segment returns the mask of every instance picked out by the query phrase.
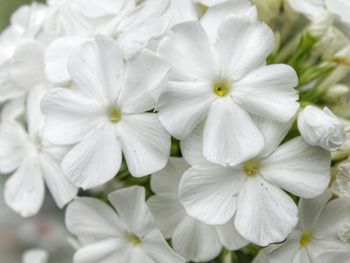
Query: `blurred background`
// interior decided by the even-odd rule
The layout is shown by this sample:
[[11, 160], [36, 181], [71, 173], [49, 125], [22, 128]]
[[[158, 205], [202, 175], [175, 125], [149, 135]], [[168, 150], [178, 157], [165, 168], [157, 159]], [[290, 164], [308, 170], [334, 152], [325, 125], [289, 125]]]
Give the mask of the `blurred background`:
[[[73, 249], [67, 241], [69, 236], [64, 227], [64, 213], [56, 207], [48, 193], [42, 209], [38, 215], [30, 218], [24, 219], [7, 207], [3, 200], [3, 186], [8, 177], [7, 175], [0, 175], [0, 263], [22, 263], [22, 255], [26, 250], [34, 248], [40, 248], [46, 250], [49, 254], [49, 263], [68, 263], [72, 262]], [[29, 0], [0, 0], [0, 33], [8, 24], [11, 15], [19, 6], [33, 2]], [[36, 2], [45, 2], [40, 0]]]

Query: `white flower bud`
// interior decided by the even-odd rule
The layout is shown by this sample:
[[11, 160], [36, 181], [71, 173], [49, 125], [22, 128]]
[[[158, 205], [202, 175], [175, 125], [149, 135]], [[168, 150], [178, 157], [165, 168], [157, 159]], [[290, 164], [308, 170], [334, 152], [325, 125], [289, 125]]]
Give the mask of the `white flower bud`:
[[299, 113], [298, 120], [298, 127], [301, 134], [305, 141], [309, 144], [315, 146], [319, 146], [325, 149], [330, 151], [334, 151], [341, 147], [344, 143], [346, 137], [344, 129], [341, 123], [337, 117], [326, 107], [322, 110], [316, 107], [312, 106], [307, 106], [304, 110]]

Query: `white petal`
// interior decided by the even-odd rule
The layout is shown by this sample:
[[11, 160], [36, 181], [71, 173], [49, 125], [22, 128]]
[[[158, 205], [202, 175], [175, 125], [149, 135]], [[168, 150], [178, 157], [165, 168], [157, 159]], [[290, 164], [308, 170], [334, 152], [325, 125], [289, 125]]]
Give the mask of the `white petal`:
[[68, 60], [73, 51], [81, 45], [85, 41], [88, 39], [78, 36], [68, 36], [66, 37], [62, 37], [57, 39], [50, 43], [46, 51], [45, 56], [45, 70], [46, 76], [48, 80], [54, 83], [66, 83], [71, 80], [70, 73], [69, 75], [67, 67], [68, 63]]
[[35, 215], [41, 207], [44, 199], [45, 191], [43, 177], [41, 172], [40, 167], [35, 155], [33, 155], [26, 158], [18, 169], [5, 183], [4, 196], [6, 204], [18, 213], [23, 217], [27, 217]]
[[226, 248], [230, 250], [237, 250], [242, 248], [247, 245], [248, 245], [249, 242], [238, 233], [234, 225], [234, 219], [231, 219], [228, 223], [219, 226], [215, 226], [219, 236], [221, 242], [225, 247]]
[[[23, 96], [13, 99], [2, 105], [0, 116], [1, 123], [9, 120], [12, 121], [18, 119], [24, 114], [25, 110], [25, 98], [26, 97]], [[0, 85], [1, 87], [1, 82]], [[1, 68], [0, 70], [1, 72]]]
[[171, 19], [171, 25], [175, 25], [186, 21], [197, 20], [198, 20], [198, 16], [195, 4], [193, 0], [171, 0], [170, 3], [169, 12], [169, 16]]
[[58, 162], [49, 157], [50, 156], [43, 155], [41, 159], [41, 166], [46, 183], [57, 205], [61, 208], [74, 198], [77, 194], [78, 190], [77, 187], [73, 186], [66, 176], [64, 175]]
[[218, 58], [218, 62], [221, 67], [222, 73], [225, 76], [229, 77], [234, 80], [238, 80], [245, 76], [248, 72], [257, 68], [264, 64], [267, 57], [270, 54], [274, 47], [274, 36], [272, 31], [266, 24], [252, 20], [247, 16], [233, 16], [228, 18], [220, 25], [218, 33], [219, 35], [216, 45], [216, 49]]
[[81, 141], [99, 127], [103, 122], [107, 120], [104, 108], [95, 101], [76, 90], [61, 88], [56, 88], [47, 93], [47, 95], [43, 98], [41, 106], [45, 119], [44, 138], [52, 142], [59, 144], [72, 144]]
[[73, 147], [66, 155], [62, 162], [62, 168], [65, 175], [71, 180], [73, 184], [84, 189], [89, 189], [103, 184], [112, 179], [118, 172], [121, 164], [122, 158], [120, 142], [117, 139], [113, 127], [106, 125], [97, 130], [78, 144]]
[[328, 9], [334, 14], [340, 17], [343, 22], [350, 23], [349, 13], [350, 11], [350, 5], [348, 1], [344, 0], [326, 0], [326, 4]]
[[206, 262], [211, 260], [218, 256], [222, 248], [218, 235], [214, 226], [207, 225], [199, 221], [187, 216], [176, 229], [173, 235], [172, 240], [172, 245], [175, 251], [182, 255], [185, 259], [197, 262]]
[[281, 261], [282, 260], [286, 262], [294, 263], [293, 259], [295, 258], [298, 253], [300, 253], [300, 245], [299, 241], [302, 234], [301, 232], [294, 230], [288, 237], [285, 242], [279, 244], [273, 245], [268, 246], [265, 250], [267, 250], [268, 251], [267, 256], [269, 260], [269, 263], [280, 263]]
[[159, 113], [159, 120], [168, 132], [175, 137], [179, 139], [185, 139], [192, 131], [207, 115], [211, 105], [215, 98], [215, 96], [209, 83], [179, 82], [169, 82], [163, 93], [161, 94], [158, 107]]
[[5, 64], [0, 65], [0, 101], [1, 103], [10, 100], [16, 99], [26, 94], [27, 89], [18, 85], [19, 84], [15, 83], [11, 75], [11, 68], [8, 63], [3, 63]]
[[162, 193], [164, 194], [151, 196], [147, 201], [147, 203], [151, 211], [155, 218], [156, 225], [161, 231], [165, 238], [171, 238], [174, 232], [177, 227], [187, 215], [187, 214], [182, 205], [179, 201], [177, 194], [168, 194]]
[[68, 63], [68, 70], [73, 80], [77, 86], [77, 89], [96, 100], [97, 100], [104, 104], [112, 103], [117, 98], [122, 82], [124, 66], [122, 52], [113, 39], [105, 36], [98, 36], [94, 41], [85, 43], [70, 56]]
[[117, 127], [117, 133], [120, 140], [123, 151], [130, 173], [134, 176], [145, 176], [164, 168], [170, 155], [170, 137], [166, 132], [159, 122], [156, 114], [150, 113], [142, 113], [144, 114], [127, 115], [123, 115], [121, 120]]
[[108, 195], [108, 199], [117, 211], [120, 218], [127, 226], [127, 230], [141, 238], [142, 240], [144, 236], [154, 228], [154, 219], [146, 203], [145, 198], [145, 188], [138, 186], [131, 186], [133, 187], [124, 188], [113, 192]]
[[123, 223], [112, 208], [103, 202], [97, 199], [88, 197], [84, 197], [76, 200], [72, 202], [67, 206], [65, 218], [65, 223], [68, 230], [75, 235], [82, 237], [96, 239], [115, 238], [124, 236], [124, 225]]
[[217, 64], [212, 46], [210, 45], [208, 37], [198, 21], [191, 21], [178, 24], [173, 27], [172, 30], [174, 32], [172, 36], [163, 40], [159, 47], [159, 54], [163, 57], [171, 64], [170, 80], [191, 81], [208, 81], [212, 80], [217, 76], [218, 72]]
[[29, 140], [29, 137], [23, 127], [19, 123], [12, 121], [4, 121], [0, 127], [0, 173], [9, 173], [13, 171], [20, 166], [25, 157], [32, 151], [32, 146]]
[[47, 263], [49, 258], [48, 252], [42, 249], [31, 249], [26, 251], [25, 252], [22, 257], [22, 262], [25, 263]]
[[205, 167], [203, 165], [198, 167], [193, 167], [186, 171], [182, 178], [179, 188], [179, 197], [181, 202], [184, 206], [188, 214], [208, 224], [218, 224], [216, 225], [227, 223], [233, 216], [236, 210], [236, 203], [238, 198], [238, 194], [244, 182], [245, 178], [241, 171], [231, 168], [222, 167], [213, 165]]
[[300, 215], [299, 223], [301, 231], [302, 230], [307, 230], [309, 231], [313, 229], [315, 224], [319, 219], [319, 218], [327, 203], [330, 199], [331, 198], [331, 194], [327, 191], [326, 192], [322, 194], [322, 195], [312, 199], [300, 199], [298, 206]]
[[[238, 1], [227, 1], [225, 0], [220, 3], [212, 6], [207, 10], [203, 16], [200, 21], [211, 40], [215, 41], [218, 35], [217, 31], [221, 23], [228, 17], [233, 15], [237, 16], [238, 15], [247, 15], [253, 20], [257, 20], [257, 13], [256, 8], [252, 6], [252, 5], [248, 0]], [[208, 0], [208, 2], [212, 2], [212, 0]], [[200, 1], [203, 3], [204, 1]]]
[[335, 251], [333, 252], [327, 252], [322, 254], [318, 257], [316, 258], [316, 262], [319, 263], [341, 263], [339, 262], [348, 263], [350, 262], [350, 252], [348, 251], [343, 252]]
[[324, 0], [306, 0], [308, 1], [302, 0], [288, 0], [289, 5], [295, 10], [305, 15], [311, 20], [313, 20], [326, 11], [326, 7], [325, 2]]
[[77, 263], [109, 263], [113, 262], [117, 260], [121, 262], [129, 262], [132, 252], [130, 249], [126, 249], [125, 241], [120, 239], [112, 238], [104, 240], [91, 244], [79, 249], [74, 256], [74, 262]]
[[276, 150], [288, 133], [293, 124], [294, 120], [295, 119], [291, 119], [289, 122], [285, 123], [277, 122], [269, 119], [263, 118], [256, 116], [251, 116], [254, 122], [258, 129], [261, 133], [263, 135], [265, 144], [263, 150], [259, 155], [261, 157], [267, 157]]
[[163, 60], [152, 52], [145, 50], [128, 62], [125, 74], [125, 83], [118, 100], [118, 105], [121, 105], [123, 112], [132, 113], [137, 113], [147, 111], [155, 108], [156, 100], [162, 88], [162, 84], [167, 75], [169, 68], [168, 64]]
[[164, 169], [156, 173], [152, 174], [151, 179], [150, 185], [153, 192], [157, 194], [173, 194], [178, 195], [178, 186], [181, 178], [185, 171], [191, 167], [183, 160], [185, 159], [179, 158], [171, 157], [168, 162]]
[[317, 147], [309, 146], [300, 136], [282, 145], [272, 154], [266, 159], [262, 161], [261, 168], [261, 173], [265, 179], [278, 186], [298, 196], [306, 198], [312, 198], [322, 194], [328, 185], [330, 178], [330, 153]]
[[187, 162], [193, 166], [200, 163], [205, 162], [209, 162], [204, 158], [203, 153], [203, 137], [204, 121], [198, 125], [187, 138], [181, 140], [180, 145], [182, 154], [184, 158]]
[[297, 86], [298, 80], [296, 73], [290, 66], [279, 64], [264, 66], [247, 74], [244, 78], [234, 83], [234, 88], [233, 97], [236, 102], [249, 112], [265, 118], [270, 118], [277, 121], [286, 122], [290, 120], [296, 113], [299, 106], [297, 91], [293, 88]]
[[280, 189], [274, 186], [259, 176], [255, 176], [248, 178], [239, 196], [239, 197], [235, 219], [235, 227], [242, 236], [254, 243], [261, 246], [265, 246], [271, 243], [279, 242], [283, 241], [294, 228], [298, 221], [298, 211], [296, 206], [292, 199], [284, 192]]
[[255, 157], [263, 148], [264, 144], [264, 140], [261, 134], [251, 119], [248, 113], [243, 110], [238, 106], [229, 98], [227, 99], [214, 101], [205, 124], [203, 135], [203, 153], [206, 159], [212, 162], [220, 164], [233, 166]]

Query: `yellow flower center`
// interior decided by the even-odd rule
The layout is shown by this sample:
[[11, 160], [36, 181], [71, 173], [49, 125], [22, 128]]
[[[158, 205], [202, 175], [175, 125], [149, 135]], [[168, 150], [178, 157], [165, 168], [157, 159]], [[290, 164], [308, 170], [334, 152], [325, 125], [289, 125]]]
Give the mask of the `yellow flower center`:
[[256, 159], [251, 159], [253, 160], [246, 161], [243, 165], [243, 170], [247, 176], [255, 176], [259, 173], [260, 169], [260, 161]]
[[132, 233], [126, 233], [126, 236], [127, 240], [135, 246], [139, 245], [141, 242], [142, 244], [142, 242], [138, 236]]
[[112, 123], [116, 123], [120, 121], [121, 119], [121, 113], [119, 109], [115, 107], [111, 106], [113, 107], [108, 108], [107, 113], [108, 118]]
[[213, 90], [216, 95], [220, 97], [223, 97], [229, 94], [232, 88], [232, 85], [230, 81], [226, 79], [218, 79], [213, 85]]
[[305, 231], [301, 236], [299, 242], [302, 248], [303, 247], [307, 247], [305, 246], [309, 245], [313, 238], [313, 233], [309, 231]]

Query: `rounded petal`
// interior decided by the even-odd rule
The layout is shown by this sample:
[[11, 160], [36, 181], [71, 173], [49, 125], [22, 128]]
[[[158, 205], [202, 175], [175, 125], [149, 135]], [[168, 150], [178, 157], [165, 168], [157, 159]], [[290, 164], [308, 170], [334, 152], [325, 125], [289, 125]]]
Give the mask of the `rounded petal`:
[[97, 129], [107, 118], [105, 116], [105, 109], [93, 100], [72, 89], [56, 88], [47, 93], [47, 94], [43, 99], [41, 105], [43, 113], [45, 117], [45, 126], [43, 134], [43, 137], [49, 141], [58, 144], [64, 144], [66, 145], [76, 143], [82, 140]]
[[182, 255], [185, 259], [197, 262], [206, 262], [212, 260], [220, 254], [222, 247], [220, 240], [216, 231], [215, 227], [203, 223], [188, 216], [176, 227], [176, 229], [173, 234], [172, 241], [172, 245], [175, 251]]
[[65, 156], [62, 162], [62, 168], [65, 175], [71, 180], [73, 184], [84, 189], [89, 189], [104, 184], [113, 178], [118, 172], [121, 164], [122, 158], [120, 142], [117, 139], [113, 127], [106, 125], [97, 130], [72, 148]]
[[151, 113], [142, 113], [144, 114], [124, 115], [123, 114], [122, 119], [117, 126], [117, 133], [120, 140], [124, 156], [126, 160], [130, 173], [134, 176], [138, 177], [148, 175], [161, 169], [164, 168], [168, 160], [170, 153], [170, 137], [158, 121], [157, 114]]
[[208, 224], [218, 225], [227, 223], [233, 216], [236, 210], [236, 206], [238, 195], [245, 180], [243, 174], [238, 170], [213, 165], [205, 167], [203, 165], [198, 167], [193, 167], [186, 171], [181, 180], [179, 188], [179, 197], [187, 212], [191, 216]]
[[261, 65], [265, 64], [266, 59], [272, 51], [274, 47], [274, 35], [271, 29], [265, 24], [256, 20], [255, 21], [246, 16], [231, 16], [224, 21], [220, 26], [218, 30], [218, 38], [215, 46], [218, 58], [218, 62], [221, 67], [222, 74], [234, 80], [239, 80], [249, 72], [260, 67]]
[[211, 105], [215, 98], [215, 96], [209, 83], [179, 82], [169, 82], [163, 93], [161, 94], [158, 107], [159, 113], [159, 120], [168, 132], [173, 136], [179, 139], [183, 139], [190, 135], [193, 130], [207, 115]]
[[249, 112], [265, 118], [269, 118], [276, 121], [283, 122], [288, 122], [296, 113], [299, 107], [297, 90], [293, 89], [298, 85], [298, 78], [294, 69], [289, 66], [281, 64], [275, 64], [261, 67], [249, 73], [243, 78], [235, 83], [234, 84], [233, 98], [236, 103]]
[[266, 181], [258, 175], [257, 176], [248, 178], [239, 196], [239, 197], [235, 219], [235, 226], [238, 232], [249, 241], [261, 246], [265, 246], [269, 244], [283, 241], [291, 232], [295, 227], [298, 221], [298, 211], [297, 207], [293, 201], [285, 192]]
[[171, 81], [211, 81], [219, 74], [218, 69], [213, 48], [209, 43], [209, 39], [199, 22], [195, 21], [190, 21], [175, 25], [172, 29], [173, 33], [170, 37], [163, 39], [159, 47], [159, 54], [167, 60], [171, 65], [171, 69], [169, 77]]
[[229, 98], [227, 99], [214, 101], [205, 124], [203, 135], [203, 153], [205, 158], [209, 161], [223, 165], [228, 165], [233, 166], [255, 157], [260, 153], [264, 146], [264, 140], [260, 132], [255, 125], [248, 113], [243, 110], [238, 106]]
[[306, 198], [312, 198], [322, 194], [328, 186], [330, 179], [330, 166], [331, 162], [330, 153], [320, 148], [309, 146], [300, 136], [282, 145], [266, 159], [261, 162], [261, 173], [264, 178], [274, 184], [298, 196]]
[[6, 204], [18, 213], [23, 217], [29, 217], [34, 215], [38, 212], [42, 205], [44, 198], [45, 193], [45, 189], [43, 177], [40, 169], [40, 165], [37, 160], [35, 155], [31, 155], [24, 160], [16, 172], [6, 181], [4, 191], [4, 197]]
[[239, 234], [234, 225], [234, 219], [231, 219], [228, 223], [219, 226], [215, 226], [219, 236], [221, 242], [225, 248], [229, 249], [230, 250], [236, 250], [240, 249], [249, 244], [249, 241], [248, 241]]

